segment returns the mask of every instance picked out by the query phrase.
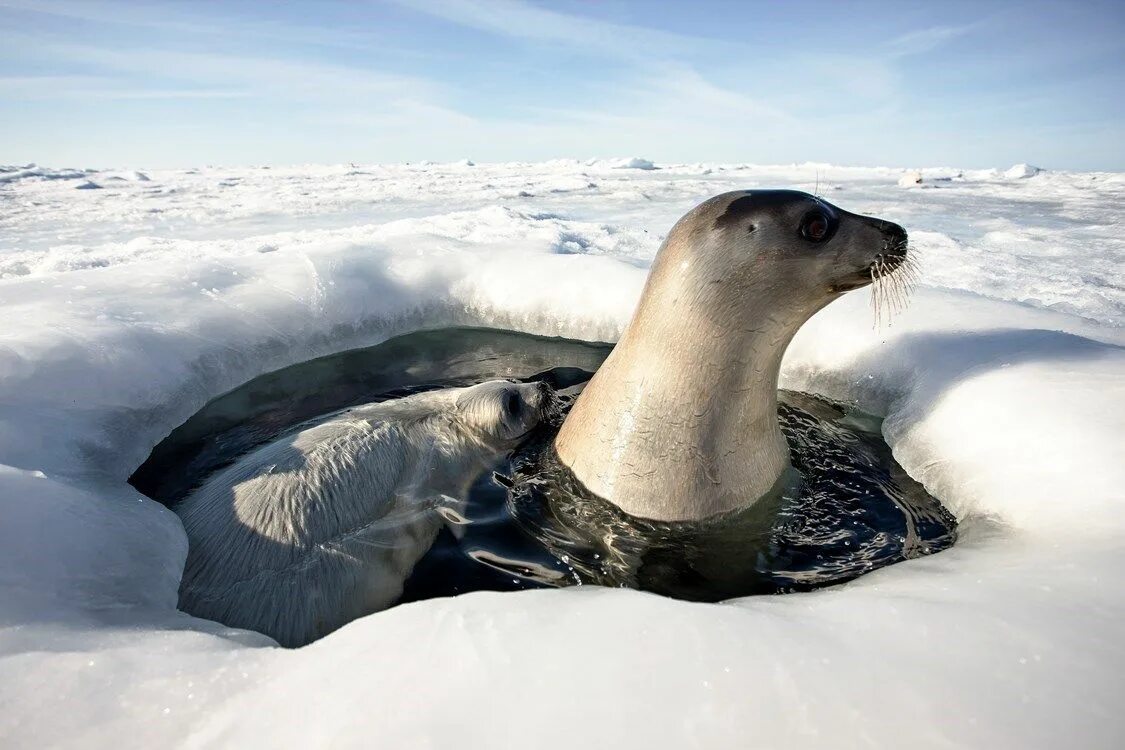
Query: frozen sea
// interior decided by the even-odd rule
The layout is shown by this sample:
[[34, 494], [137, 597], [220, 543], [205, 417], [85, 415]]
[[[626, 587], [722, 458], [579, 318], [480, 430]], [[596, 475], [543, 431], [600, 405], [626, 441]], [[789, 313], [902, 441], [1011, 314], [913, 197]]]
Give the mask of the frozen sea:
[[[659, 164], [625, 159], [477, 165], [471, 163], [221, 168], [164, 171], [13, 166], [0, 168], [0, 746], [264, 746], [740, 748], [759, 747], [1121, 747], [1125, 742], [1125, 627], [1125, 174], [1039, 171], [1024, 165], [992, 170], [856, 168], [827, 165]], [[280, 650], [268, 638], [189, 617], [174, 608], [187, 543], [177, 517], [124, 482], [155, 444], [212, 398], [264, 372], [422, 328], [464, 324], [612, 342], [627, 321], [664, 232], [693, 204], [719, 191], [782, 186], [816, 192], [842, 207], [904, 224], [923, 260], [923, 285], [890, 325], [875, 326], [866, 290], [827, 307], [803, 328], [784, 359], [781, 385], [846, 401], [879, 415], [898, 462], [958, 516], [962, 538], [953, 549], [815, 592], [700, 605], [635, 591], [593, 588], [471, 595], [413, 603], [365, 618], [302, 650]]]

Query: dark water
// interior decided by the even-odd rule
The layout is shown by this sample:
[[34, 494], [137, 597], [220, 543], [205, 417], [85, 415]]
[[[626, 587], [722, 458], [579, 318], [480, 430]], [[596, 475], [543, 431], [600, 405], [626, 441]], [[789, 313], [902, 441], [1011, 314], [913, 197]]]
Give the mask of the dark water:
[[[563, 417], [543, 426], [512, 455], [474, 481], [463, 517], [449, 516], [458, 534], [445, 530], [407, 582], [403, 602], [479, 590], [507, 590], [592, 583], [639, 588], [687, 599], [714, 601], [740, 595], [806, 590], [845, 581], [879, 567], [942, 550], [956, 541], [954, 518], [900, 468], [879, 433], [879, 420], [815, 397], [782, 391], [778, 416], [791, 449], [794, 469], [789, 489], [740, 513], [699, 523], [664, 524], [633, 519], [583, 490], [557, 461], [549, 445]], [[314, 360], [263, 376], [211, 402], [158, 445], [129, 481], [142, 492], [171, 506], [207, 476], [255, 446], [290, 431], [309, 420], [343, 408], [429, 389], [470, 384], [497, 377], [548, 381], [571, 399], [607, 356], [612, 346], [483, 329], [447, 329], [409, 334], [373, 347]]]

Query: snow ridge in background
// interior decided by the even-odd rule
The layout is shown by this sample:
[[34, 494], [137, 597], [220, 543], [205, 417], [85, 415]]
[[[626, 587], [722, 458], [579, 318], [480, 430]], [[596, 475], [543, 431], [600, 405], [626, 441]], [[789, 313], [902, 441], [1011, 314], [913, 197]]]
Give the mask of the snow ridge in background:
[[[1125, 174], [1044, 172], [1024, 164], [1000, 170], [854, 168], [815, 164], [787, 166], [723, 165], [654, 165], [644, 158], [495, 165], [354, 165], [277, 168], [213, 168], [173, 171], [57, 170], [34, 166], [0, 168], [0, 278], [114, 266], [139, 261], [297, 249], [329, 242], [379, 242], [388, 231], [400, 236], [437, 234], [444, 241], [483, 245], [503, 235], [509, 245], [552, 243], [558, 251], [605, 254], [648, 263], [671, 224], [699, 198], [728, 190], [755, 187], [797, 187], [906, 225], [926, 265], [927, 282], [936, 287], [965, 290], [1079, 315], [1115, 326], [1125, 319], [1125, 241], [1114, 220], [1125, 197]], [[74, 192], [89, 181], [102, 189]]]
[[[0, 738], [5, 746], [211, 745], [349, 744], [497, 746], [746, 747], [848, 745], [1119, 746], [1123, 548], [1125, 398], [1121, 221], [1125, 176], [1036, 170], [868, 169], [815, 165], [657, 165], [640, 158], [527, 164], [359, 165], [149, 171], [0, 168], [0, 701]], [[213, 397], [265, 371], [423, 327], [468, 324], [612, 341], [628, 318], [662, 236], [682, 213], [709, 194], [749, 187], [794, 187], [905, 225], [925, 262], [925, 286], [891, 328], [873, 329], [867, 292], [854, 293], [820, 312], [796, 337], [783, 364], [782, 384], [853, 402], [887, 417], [883, 431], [901, 463], [959, 516], [965, 539], [949, 552], [885, 569], [839, 588], [806, 594], [701, 606], [633, 592], [591, 589], [470, 596], [417, 603], [364, 619], [297, 653], [268, 648], [268, 639], [191, 618], [173, 609], [186, 544], [177, 518], [123, 483], [156, 442]]]

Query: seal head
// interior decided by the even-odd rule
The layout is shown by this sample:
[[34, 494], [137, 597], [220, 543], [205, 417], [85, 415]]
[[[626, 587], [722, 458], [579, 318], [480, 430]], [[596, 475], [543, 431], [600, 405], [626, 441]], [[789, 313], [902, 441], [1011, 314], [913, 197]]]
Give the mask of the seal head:
[[907, 232], [897, 224], [848, 212], [809, 194], [783, 189], [728, 192], [701, 203], [676, 223], [657, 254], [636, 311], [616, 347], [571, 410], [554, 444], [560, 459], [590, 491], [635, 516], [663, 521], [695, 520], [746, 507], [775, 489], [789, 464], [788, 449], [777, 422], [777, 380], [783, 353], [802, 323], [841, 294], [870, 284], [875, 270], [891, 272], [907, 260]]

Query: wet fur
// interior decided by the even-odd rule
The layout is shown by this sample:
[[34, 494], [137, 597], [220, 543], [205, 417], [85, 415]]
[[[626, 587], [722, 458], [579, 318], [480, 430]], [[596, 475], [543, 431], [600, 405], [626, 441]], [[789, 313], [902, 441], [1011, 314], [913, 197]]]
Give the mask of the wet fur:
[[[656, 256], [637, 309], [615, 348], [576, 402], [554, 443], [560, 460], [588, 490], [633, 516], [660, 521], [697, 520], [745, 508], [778, 489], [789, 464], [788, 448], [777, 422], [777, 379], [784, 351], [803, 322], [842, 294], [880, 280], [876, 294], [891, 296], [884, 307], [900, 299], [896, 268], [904, 267], [906, 231], [893, 223], [850, 213], [797, 190], [727, 192], [703, 202], [677, 221]], [[831, 220], [824, 239], [816, 243], [799, 234], [804, 216], [827, 213]]]
[[[180, 590], [180, 609], [198, 616], [265, 633], [286, 646], [301, 646], [363, 615], [386, 608], [398, 598], [413, 566], [432, 544], [442, 524], [438, 506], [456, 506], [479, 471], [512, 447], [537, 421], [549, 397], [539, 386], [494, 381], [469, 388], [436, 391], [351, 409], [310, 428], [258, 448], [211, 477], [176, 507], [188, 534], [189, 552]], [[529, 404], [523, 420], [505, 419], [501, 399], [514, 387]]]

